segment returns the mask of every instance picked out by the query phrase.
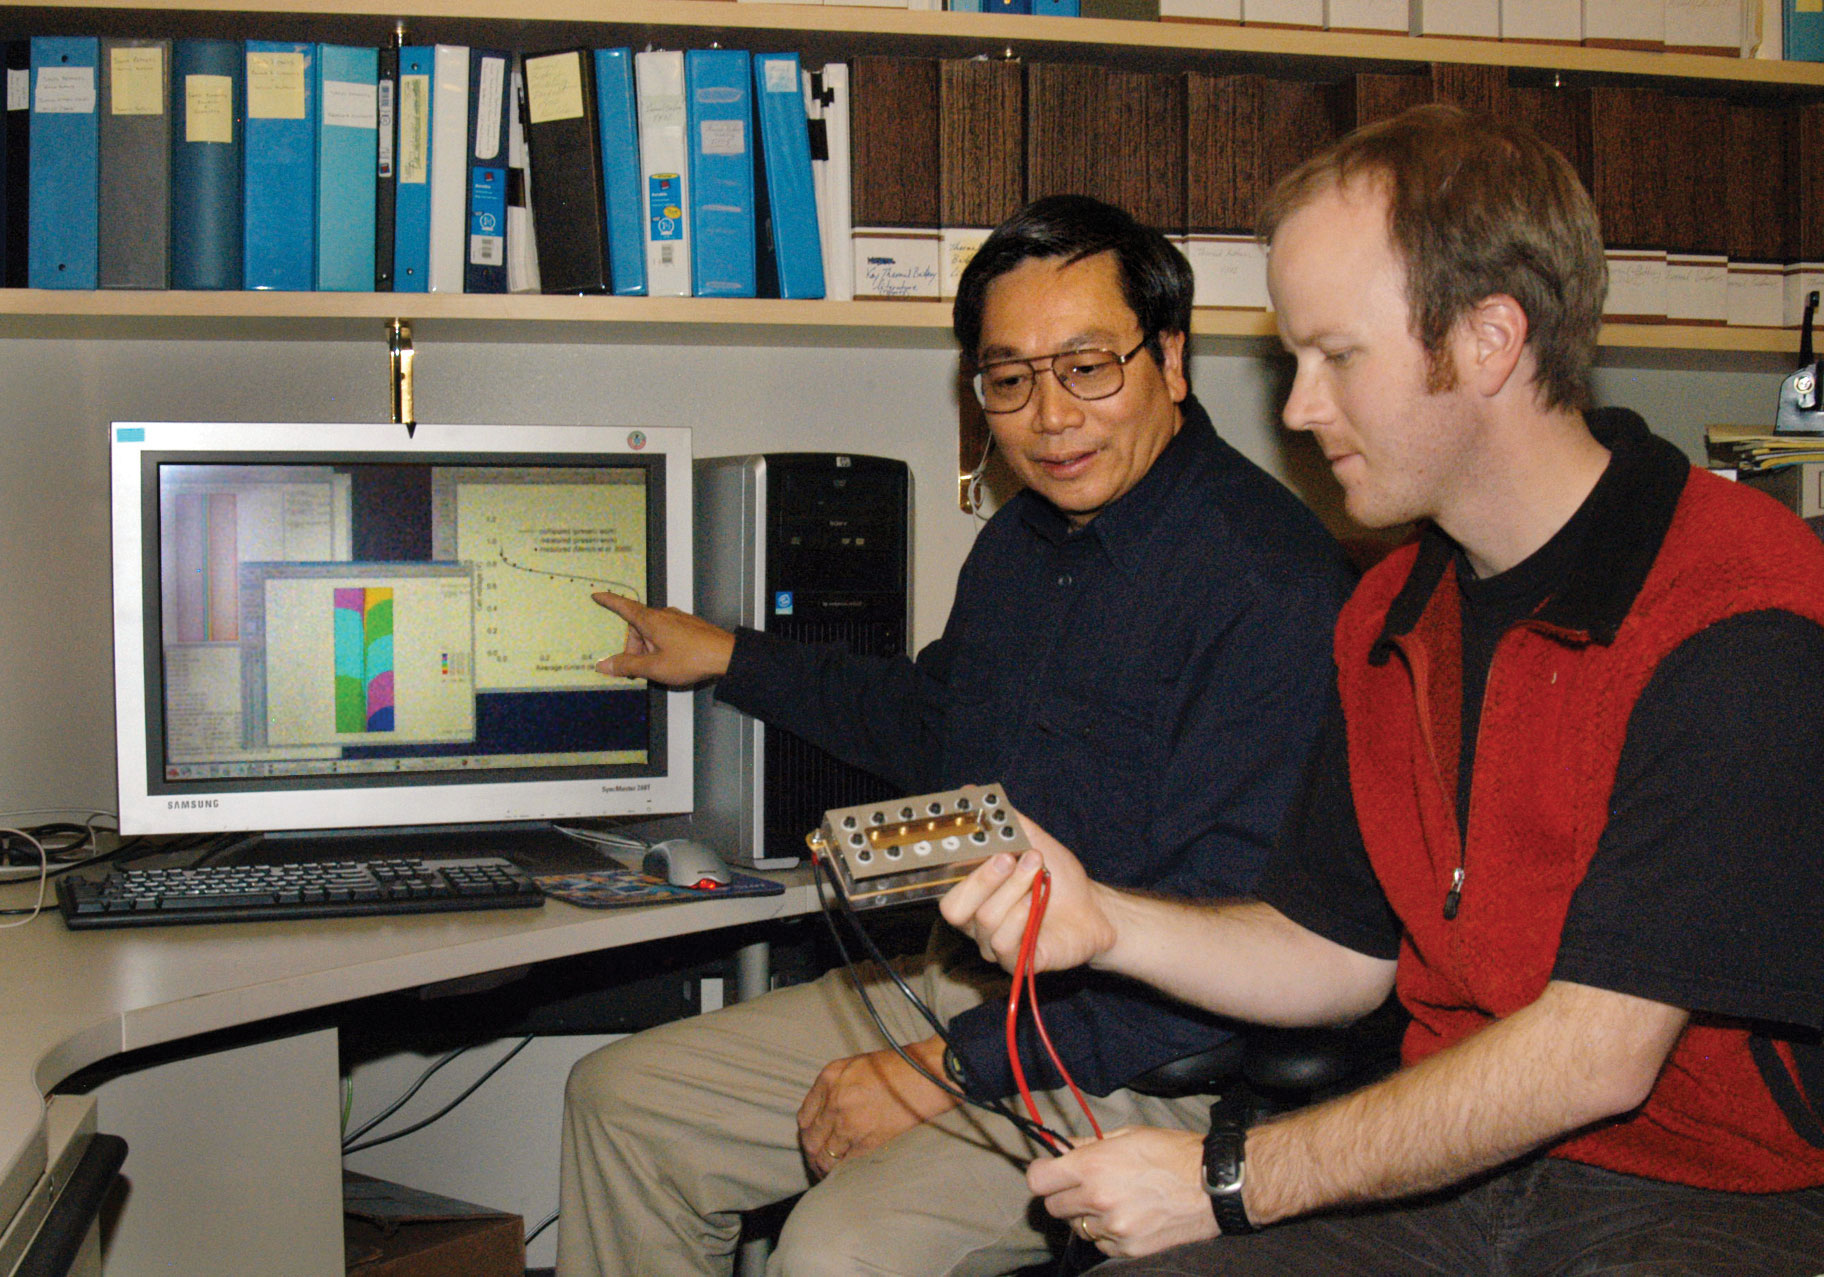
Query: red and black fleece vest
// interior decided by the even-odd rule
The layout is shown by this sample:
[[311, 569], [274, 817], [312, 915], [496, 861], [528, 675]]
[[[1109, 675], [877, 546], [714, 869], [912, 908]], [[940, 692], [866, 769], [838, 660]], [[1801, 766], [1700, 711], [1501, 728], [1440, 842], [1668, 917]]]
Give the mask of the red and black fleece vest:
[[[1532, 617], [1504, 634], [1493, 656], [1479, 725], [1467, 839], [1460, 837], [1456, 808], [1461, 702], [1458, 600], [1448, 543], [1433, 531], [1390, 557], [1366, 577], [1338, 623], [1336, 650], [1355, 805], [1371, 862], [1403, 929], [1396, 989], [1413, 1018], [1402, 1048], [1407, 1064], [1430, 1055], [1535, 1001], [1551, 977], [1568, 906], [1597, 848], [1632, 709], [1662, 659], [1683, 641], [1724, 617], [1768, 609], [1788, 610], [1824, 624], [1824, 543], [1767, 497], [1690, 468], [1672, 447], [1643, 434], [1615, 455], [1632, 469], [1627, 500], [1592, 529], [1571, 580]], [[1741, 1026], [1694, 1022], [1681, 1037], [1643, 1107], [1551, 1149], [1555, 1156], [1667, 1181], [1738, 1191], [1779, 1191], [1824, 1183], [1824, 1151], [1802, 1140], [1767, 1090]], [[1458, 868], [1467, 869], [1455, 918], [1445, 918], [1444, 902]]]

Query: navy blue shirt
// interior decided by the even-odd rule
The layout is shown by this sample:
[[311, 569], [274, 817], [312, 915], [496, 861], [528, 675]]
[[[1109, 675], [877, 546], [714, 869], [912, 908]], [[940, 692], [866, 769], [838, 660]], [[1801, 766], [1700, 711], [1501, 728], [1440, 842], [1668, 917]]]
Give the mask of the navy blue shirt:
[[[1218, 438], [1202, 406], [1187, 398], [1182, 428], [1139, 482], [1080, 529], [1031, 490], [1018, 494], [984, 527], [964, 565], [944, 635], [912, 660], [857, 657], [836, 646], [805, 645], [744, 629], [717, 697], [884, 778], [908, 794], [998, 781], [1015, 804], [1075, 852], [1098, 881], [1196, 899], [1248, 894], [1278, 831], [1333, 695], [1332, 630], [1351, 575], [1335, 543], [1295, 495]], [[1045, 1025], [1079, 1086], [1104, 1095], [1158, 1065], [1207, 1049], [1228, 1032], [1219, 1020], [1118, 978], [1078, 970], [1039, 977]], [[973, 1092], [1004, 1097], [1014, 1089], [1005, 1049], [1003, 1003], [956, 1016], [948, 1028]], [[1062, 1084], [1041, 1050], [1021, 1050], [1028, 1079], [1045, 1087]]]

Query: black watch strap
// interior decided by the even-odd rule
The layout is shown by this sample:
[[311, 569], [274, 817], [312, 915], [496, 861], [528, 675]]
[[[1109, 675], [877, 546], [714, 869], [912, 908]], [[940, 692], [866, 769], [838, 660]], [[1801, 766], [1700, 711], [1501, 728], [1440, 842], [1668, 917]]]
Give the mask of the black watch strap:
[[1257, 1231], [1248, 1218], [1243, 1198], [1245, 1183], [1245, 1151], [1246, 1129], [1228, 1105], [1219, 1102], [1211, 1108], [1211, 1127], [1204, 1140], [1203, 1153], [1204, 1186], [1210, 1200], [1213, 1215], [1222, 1234], [1234, 1236]]

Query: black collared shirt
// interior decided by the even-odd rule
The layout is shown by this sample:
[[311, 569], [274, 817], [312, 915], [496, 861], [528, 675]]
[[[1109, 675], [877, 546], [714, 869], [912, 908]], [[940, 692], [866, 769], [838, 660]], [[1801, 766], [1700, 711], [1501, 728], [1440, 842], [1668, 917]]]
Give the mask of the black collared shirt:
[[[1609, 820], [1564, 925], [1553, 977], [1719, 1015], [1800, 1024], [1819, 1023], [1819, 906], [1824, 886], [1824, 628], [1791, 613], [1768, 611], [1735, 616], [1705, 629], [1667, 655], [1634, 707], [1618, 764]], [[1578, 512], [1547, 544], [1506, 573], [1462, 585], [1466, 703], [1460, 805], [1467, 798], [1481, 688], [1500, 633], [1524, 616], [1536, 615], [1611, 641], [1662, 541], [1689, 464], [1630, 412], [1592, 413], [1592, 432], [1613, 451], [1608, 469]], [[1259, 887], [1260, 896], [1303, 925], [1358, 951], [1385, 958], [1397, 957], [1400, 929], [1373, 875], [1356, 823], [1340, 715], [1328, 723], [1303, 798]], [[1409, 624], [1456, 551], [1437, 529], [1428, 529], [1410, 584], [1389, 611], [1388, 630]]]
[[[1317, 728], [1334, 696], [1330, 636], [1350, 577], [1334, 542], [1294, 494], [1220, 440], [1195, 399], [1185, 401], [1183, 426], [1138, 484], [1080, 529], [1031, 491], [1017, 494], [983, 529], [962, 570], [945, 634], [911, 661], [870, 659], [743, 630], [718, 697], [889, 780], [907, 794], [998, 780], [1014, 803], [1077, 853], [1097, 880], [1188, 897], [1234, 896], [1250, 890], [1304, 769]], [[1080, 1086], [1102, 1095], [1158, 1065], [1207, 1048], [1224, 1032], [1216, 1020], [1120, 980], [1075, 971], [1040, 978], [1046, 1026]], [[984, 1005], [949, 1025], [974, 1091], [1011, 1094], [1000, 1007]], [[1042, 1052], [1021, 1052], [1034, 1085], [1058, 1084]]]

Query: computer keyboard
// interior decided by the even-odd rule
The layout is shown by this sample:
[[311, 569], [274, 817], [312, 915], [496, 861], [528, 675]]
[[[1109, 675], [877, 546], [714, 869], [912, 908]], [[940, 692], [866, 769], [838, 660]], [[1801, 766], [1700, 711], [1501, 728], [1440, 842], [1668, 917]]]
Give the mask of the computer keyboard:
[[416, 913], [539, 906], [543, 898], [533, 878], [506, 858], [486, 856], [451, 859], [392, 858], [295, 864], [118, 869], [94, 881], [69, 877], [57, 881], [58, 904], [71, 930], [191, 923], [252, 921]]

